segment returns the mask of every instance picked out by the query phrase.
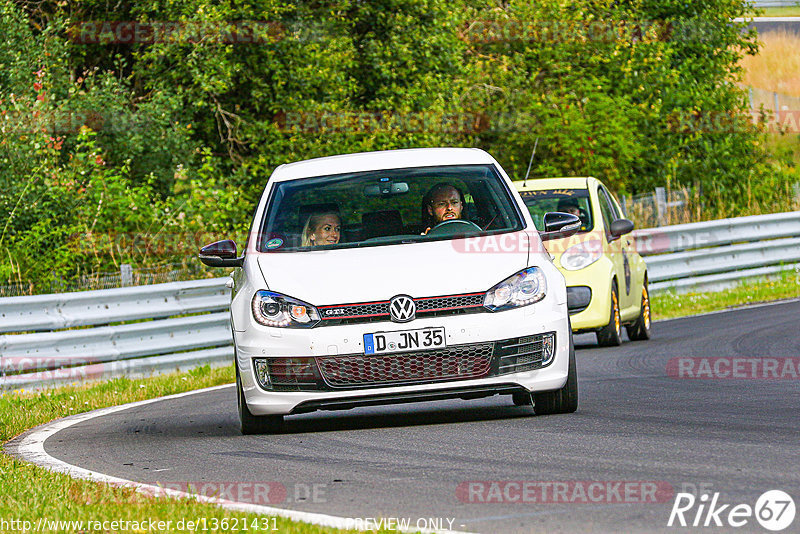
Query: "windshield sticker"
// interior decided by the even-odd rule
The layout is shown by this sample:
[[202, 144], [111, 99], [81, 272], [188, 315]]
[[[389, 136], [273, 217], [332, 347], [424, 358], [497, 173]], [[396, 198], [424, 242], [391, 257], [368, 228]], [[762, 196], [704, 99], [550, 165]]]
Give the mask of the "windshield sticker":
[[571, 196], [575, 195], [576, 191], [567, 189], [557, 189], [555, 190], [547, 190], [527, 191], [521, 192], [521, 197], [535, 196], [556, 195]]
[[278, 238], [274, 238], [269, 240], [266, 244], [266, 249], [275, 249], [280, 248], [283, 244], [284, 243], [283, 239]]

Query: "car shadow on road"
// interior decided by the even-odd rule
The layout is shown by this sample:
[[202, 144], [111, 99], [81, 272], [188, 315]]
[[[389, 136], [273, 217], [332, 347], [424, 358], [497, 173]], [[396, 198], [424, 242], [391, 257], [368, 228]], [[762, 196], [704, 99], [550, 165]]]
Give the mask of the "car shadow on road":
[[290, 434], [414, 426], [420, 426], [513, 419], [533, 416], [532, 407], [517, 407], [512, 404], [510, 397], [505, 396], [478, 403], [474, 401], [441, 401], [437, 407], [429, 402], [354, 409], [346, 412], [317, 412], [295, 416], [287, 416], [285, 420], [283, 433]]

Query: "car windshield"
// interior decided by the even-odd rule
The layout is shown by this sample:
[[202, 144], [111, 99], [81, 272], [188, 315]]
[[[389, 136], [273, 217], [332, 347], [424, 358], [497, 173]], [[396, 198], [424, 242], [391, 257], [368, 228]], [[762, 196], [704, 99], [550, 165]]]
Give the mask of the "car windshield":
[[587, 232], [593, 229], [593, 216], [588, 189], [553, 189], [551, 190], [522, 191], [520, 194], [531, 215], [538, 231], [542, 231], [544, 226], [543, 221], [544, 214], [548, 212], [564, 212], [576, 215], [580, 218], [581, 222], [580, 232]]
[[322, 248], [342, 248], [403, 243], [514, 231], [524, 228], [520, 214], [504, 182], [493, 165], [463, 165], [408, 168], [333, 175], [285, 181], [276, 184], [271, 193], [267, 209], [259, 227], [258, 250], [262, 252], [283, 252], [312, 250]]

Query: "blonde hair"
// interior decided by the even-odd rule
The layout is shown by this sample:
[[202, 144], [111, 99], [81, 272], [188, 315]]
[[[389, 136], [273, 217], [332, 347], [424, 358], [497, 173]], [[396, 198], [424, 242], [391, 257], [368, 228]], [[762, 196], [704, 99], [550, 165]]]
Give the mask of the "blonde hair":
[[340, 226], [341, 224], [341, 218], [337, 212], [333, 211], [329, 211], [325, 212], [322, 212], [311, 214], [308, 218], [302, 231], [301, 240], [301, 247], [308, 247], [315, 246], [315, 243], [311, 241], [310, 237], [318, 230], [322, 218], [329, 215], [334, 215], [339, 221]]

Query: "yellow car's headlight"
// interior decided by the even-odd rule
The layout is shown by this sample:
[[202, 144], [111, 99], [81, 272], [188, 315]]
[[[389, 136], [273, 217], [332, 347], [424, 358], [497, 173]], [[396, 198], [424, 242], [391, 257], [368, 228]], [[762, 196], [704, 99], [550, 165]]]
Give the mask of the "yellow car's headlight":
[[602, 243], [600, 240], [592, 239], [571, 246], [565, 250], [560, 259], [561, 264], [564, 269], [568, 271], [574, 271], [582, 269], [590, 265], [599, 260], [602, 255]]

